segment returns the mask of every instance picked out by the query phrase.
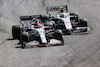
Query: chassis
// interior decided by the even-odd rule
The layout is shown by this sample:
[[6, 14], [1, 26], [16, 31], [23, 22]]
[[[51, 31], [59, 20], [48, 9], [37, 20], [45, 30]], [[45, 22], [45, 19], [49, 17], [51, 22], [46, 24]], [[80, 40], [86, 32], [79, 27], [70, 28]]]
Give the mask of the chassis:
[[[54, 28], [54, 24], [52, 23], [53, 24], [49, 23], [44, 23], [42, 18], [42, 20], [41, 20], [39, 15], [38, 18], [34, 16], [36, 18], [31, 19], [30, 17], [34, 17], [32, 16], [21, 16], [20, 19], [21, 17], [21, 22], [21, 26], [17, 25], [13, 26], [12, 29], [12, 34], [14, 39], [18, 39], [20, 42], [22, 46], [22, 48], [25, 48], [26, 45], [31, 45], [36, 46], [36, 45], [40, 46], [53, 45], [59, 45], [57, 44], [63, 45], [64, 43], [64, 41], [62, 35], [62, 31], [60, 30], [55, 30]], [[22, 22], [22, 21], [26, 21], [28, 24], [29, 23], [26, 27], [24, 22]], [[28, 20], [31, 20], [33, 22], [27, 22]]]

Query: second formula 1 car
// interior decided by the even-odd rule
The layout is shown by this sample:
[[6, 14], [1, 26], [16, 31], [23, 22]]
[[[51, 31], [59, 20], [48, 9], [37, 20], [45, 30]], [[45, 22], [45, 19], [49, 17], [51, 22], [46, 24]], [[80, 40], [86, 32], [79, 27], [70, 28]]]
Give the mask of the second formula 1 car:
[[[80, 19], [77, 12], [75, 13], [70, 13], [69, 14], [67, 5], [63, 5], [61, 6], [51, 6], [47, 7], [46, 11], [47, 9], [47, 14], [49, 14], [49, 15], [54, 22], [55, 20], [56, 25], [56, 29], [61, 29], [63, 33], [69, 34], [73, 32], [86, 32], [91, 30], [91, 27], [88, 27], [87, 21], [84, 17], [84, 19]], [[57, 16], [51, 16], [50, 12], [54, 12], [52, 11], [57, 11], [59, 12], [55, 15]]]

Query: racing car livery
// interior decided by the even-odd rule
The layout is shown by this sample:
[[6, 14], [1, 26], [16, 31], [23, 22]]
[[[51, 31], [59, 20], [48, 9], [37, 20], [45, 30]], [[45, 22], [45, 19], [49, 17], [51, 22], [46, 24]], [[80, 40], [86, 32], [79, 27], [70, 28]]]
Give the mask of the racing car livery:
[[[89, 28], [87, 22], [88, 21], [84, 18], [85, 19], [80, 19], [77, 12], [75, 13], [69, 13], [68, 10], [67, 5], [63, 5], [61, 6], [51, 6], [47, 7], [46, 11], [47, 9], [47, 14], [49, 14], [49, 16], [53, 19], [51, 20], [55, 21], [56, 25], [56, 29], [61, 29], [63, 33], [70, 34], [72, 32], [76, 32], [74, 31], [79, 32], [86, 32], [91, 30], [90, 26]], [[52, 15], [48, 12], [52, 12], [53, 11], [57, 11], [59, 12], [55, 15], [57, 16], [50, 16]]]
[[[35, 46], [38, 45], [36, 46], [41, 46], [56, 45], [63, 45], [64, 43], [64, 41], [62, 35], [62, 31], [60, 30], [55, 30], [52, 22], [52, 24], [50, 23], [44, 23], [43, 20], [40, 19], [41, 16], [35, 16], [37, 15], [33, 16], [23, 16], [20, 17], [22, 26], [21, 27], [19, 26], [13, 26], [12, 28], [12, 32], [13, 38], [15, 38], [19, 39], [19, 40], [21, 43], [23, 49], [26, 45], [30, 45], [33, 46], [31, 45]], [[32, 18], [33, 17], [33, 20]]]

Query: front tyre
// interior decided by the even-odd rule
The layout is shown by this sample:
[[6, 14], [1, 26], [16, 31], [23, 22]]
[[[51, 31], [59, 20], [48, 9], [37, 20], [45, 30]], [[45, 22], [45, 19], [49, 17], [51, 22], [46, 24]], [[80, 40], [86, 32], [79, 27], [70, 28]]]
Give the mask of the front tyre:
[[29, 33], [27, 32], [22, 32], [21, 35], [20, 42], [21, 40], [22, 49], [24, 49], [26, 44], [29, 40]]
[[61, 41], [61, 45], [64, 45], [64, 40], [62, 35], [62, 31], [60, 30], [55, 30], [54, 37], [56, 39]]
[[87, 27], [88, 26], [87, 21], [85, 18], [84, 19], [80, 19], [80, 24], [79, 22], [78, 27]]

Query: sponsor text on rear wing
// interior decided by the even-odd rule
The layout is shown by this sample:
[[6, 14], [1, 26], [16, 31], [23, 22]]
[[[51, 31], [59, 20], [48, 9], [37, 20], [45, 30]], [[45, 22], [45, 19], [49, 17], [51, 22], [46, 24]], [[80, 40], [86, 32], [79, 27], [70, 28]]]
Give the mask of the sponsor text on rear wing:
[[62, 8], [67, 11], [68, 11], [68, 9], [67, 5], [63, 5], [61, 6], [50, 6], [46, 8], [47, 13], [53, 11], [58, 11]]

